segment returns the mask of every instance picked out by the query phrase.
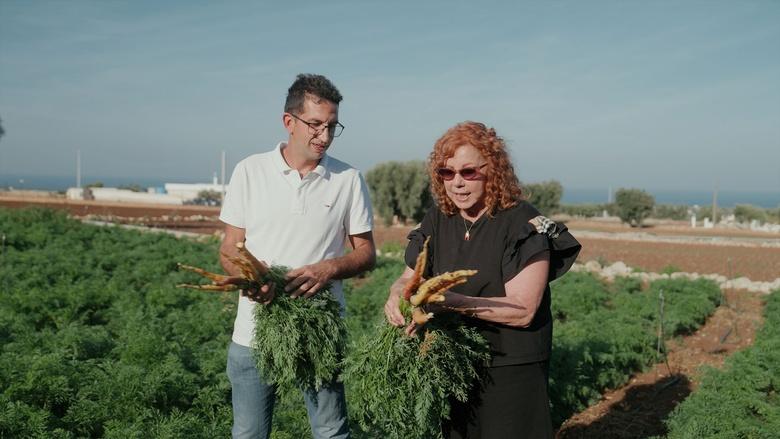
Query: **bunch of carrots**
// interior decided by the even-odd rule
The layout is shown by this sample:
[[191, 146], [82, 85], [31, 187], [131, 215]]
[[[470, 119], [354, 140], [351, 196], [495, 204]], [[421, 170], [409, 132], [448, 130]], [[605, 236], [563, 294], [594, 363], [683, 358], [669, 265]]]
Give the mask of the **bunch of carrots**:
[[326, 288], [313, 297], [305, 300], [294, 300], [284, 290], [284, 276], [290, 269], [282, 266], [269, 266], [255, 258], [246, 248], [243, 242], [236, 243], [238, 257], [222, 254], [242, 271], [240, 276], [225, 276], [180, 263], [179, 268], [194, 272], [211, 280], [211, 284], [181, 284], [177, 287], [212, 291], [259, 290], [263, 284], [273, 283], [275, 287], [273, 300], [267, 305], [257, 305], [254, 310], [255, 334], [252, 349], [259, 372], [265, 379], [278, 385], [279, 390], [287, 385], [317, 389], [336, 378], [344, 357], [346, 342], [346, 326], [340, 315], [340, 305]]
[[413, 321], [417, 327], [415, 335], [409, 337], [402, 329], [383, 321], [373, 333], [356, 344], [346, 362], [344, 378], [353, 390], [351, 396], [351, 415], [371, 437], [404, 438], [415, 437], [436, 438], [442, 436], [441, 422], [449, 417], [451, 397], [465, 403], [474, 386], [478, 384], [482, 370], [490, 358], [488, 344], [476, 329], [463, 325], [457, 314], [444, 312], [436, 316], [424, 309], [425, 305], [444, 302], [446, 292], [455, 286], [467, 282], [468, 278], [476, 274], [476, 270], [461, 270], [445, 273], [423, 281], [427, 257], [428, 239], [425, 244], [416, 261], [414, 276], [405, 287], [398, 307], [409, 323]]

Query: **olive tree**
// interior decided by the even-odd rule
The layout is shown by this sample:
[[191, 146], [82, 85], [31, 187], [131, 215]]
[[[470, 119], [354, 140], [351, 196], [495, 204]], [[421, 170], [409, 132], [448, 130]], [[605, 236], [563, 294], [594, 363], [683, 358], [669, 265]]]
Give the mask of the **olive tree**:
[[563, 192], [563, 188], [560, 182], [553, 180], [536, 183], [525, 184], [524, 189], [529, 201], [543, 214], [548, 216], [557, 212], [560, 208], [560, 202]]
[[617, 214], [620, 219], [632, 227], [640, 227], [644, 219], [648, 217], [653, 210], [655, 202], [654, 197], [645, 191], [638, 189], [631, 189], [619, 188], [615, 194], [615, 202], [617, 209]]
[[424, 162], [420, 161], [399, 162], [391, 161], [378, 164], [366, 173], [366, 181], [370, 189], [373, 205], [377, 213], [387, 224], [391, 224], [394, 217], [401, 221], [411, 220], [420, 221], [427, 210], [433, 204], [429, 189], [429, 176]]

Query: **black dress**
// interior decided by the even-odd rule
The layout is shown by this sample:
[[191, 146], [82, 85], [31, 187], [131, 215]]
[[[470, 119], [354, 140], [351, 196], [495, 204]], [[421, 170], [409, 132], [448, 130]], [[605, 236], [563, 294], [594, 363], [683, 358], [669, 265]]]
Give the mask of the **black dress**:
[[[454, 287], [452, 291], [469, 296], [494, 297], [505, 297], [505, 283], [517, 275], [532, 257], [544, 251], [550, 251], [550, 272], [541, 303], [529, 328], [517, 328], [465, 317], [467, 324], [477, 327], [490, 344], [492, 359], [487, 378], [480, 389], [476, 389], [467, 406], [454, 403], [450, 421], [444, 431], [451, 437], [477, 439], [528, 437], [552, 437], [547, 394], [547, 369], [552, 343], [552, 323], [549, 282], [568, 271], [582, 247], [563, 225], [558, 224], [554, 229], [541, 234], [529, 221], [541, 214], [529, 203], [522, 201], [513, 208], [497, 212], [492, 218], [485, 214], [472, 224], [466, 221], [459, 215], [447, 216], [435, 207], [428, 211], [420, 226], [410, 233], [404, 260], [412, 268], [426, 238], [430, 238], [426, 278], [445, 272], [462, 269], [476, 269], [479, 273], [469, 278], [467, 283]], [[463, 239], [468, 229], [470, 240]]]

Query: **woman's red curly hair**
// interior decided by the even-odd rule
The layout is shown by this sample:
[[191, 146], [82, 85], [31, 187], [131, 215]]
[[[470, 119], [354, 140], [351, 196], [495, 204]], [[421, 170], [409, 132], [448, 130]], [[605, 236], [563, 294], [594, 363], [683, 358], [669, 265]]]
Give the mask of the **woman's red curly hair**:
[[504, 140], [498, 136], [493, 128], [489, 128], [480, 122], [464, 121], [447, 130], [436, 142], [428, 160], [428, 170], [431, 182], [431, 191], [434, 199], [440, 210], [447, 215], [454, 215], [459, 210], [447, 195], [442, 179], [438, 175], [437, 170], [445, 166], [445, 161], [454, 156], [455, 151], [461, 146], [468, 144], [476, 148], [485, 159], [488, 164], [482, 171], [487, 177], [485, 192], [485, 203], [488, 215], [492, 216], [498, 211], [507, 209], [516, 205], [523, 197], [521, 187], [509, 157]]

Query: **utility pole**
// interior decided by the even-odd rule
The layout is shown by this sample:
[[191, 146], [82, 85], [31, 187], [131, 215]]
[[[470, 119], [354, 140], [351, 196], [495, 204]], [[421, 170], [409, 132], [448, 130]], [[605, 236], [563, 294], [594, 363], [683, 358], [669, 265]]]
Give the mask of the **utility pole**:
[[77, 188], [81, 188], [81, 158], [80, 149], [78, 149], [77, 152], [77, 159], [76, 180], [76, 186]]
[[713, 196], [712, 216], [713, 220], [713, 225], [717, 224], [717, 209], [718, 187], [718, 183], [716, 182], [714, 191]]
[[225, 191], [225, 184], [226, 162], [226, 154], [225, 150], [222, 150], [221, 157], [221, 176], [222, 194], [224, 200]]

